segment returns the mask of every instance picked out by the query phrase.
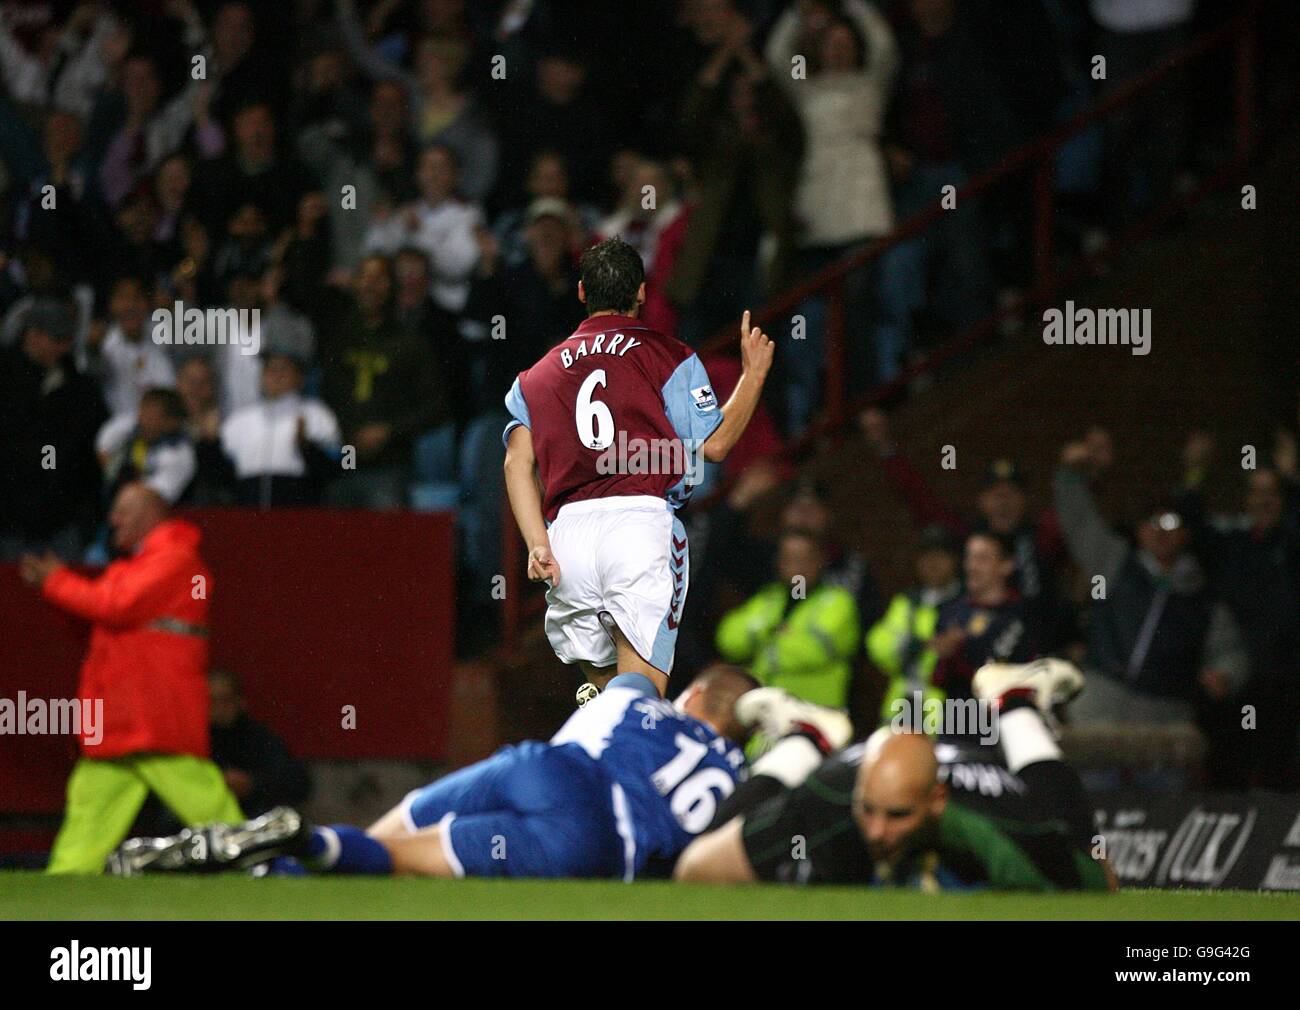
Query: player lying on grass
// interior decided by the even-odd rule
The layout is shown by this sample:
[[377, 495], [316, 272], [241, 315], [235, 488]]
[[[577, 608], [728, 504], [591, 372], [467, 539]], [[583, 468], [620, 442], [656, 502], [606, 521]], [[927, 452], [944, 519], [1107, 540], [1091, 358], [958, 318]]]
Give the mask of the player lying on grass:
[[999, 705], [1001, 762], [987, 758], [941, 764], [934, 742], [926, 736], [882, 728], [866, 741], [823, 761], [804, 736], [788, 733], [805, 704], [766, 689], [749, 692], [738, 704], [738, 716], [783, 739], [754, 765], [749, 778], [727, 802], [718, 819], [725, 822], [690, 843], [674, 869], [677, 880], [732, 883], [757, 881], [908, 886], [929, 890], [976, 887], [1012, 890], [1113, 890], [1113, 877], [1090, 856], [1090, 820], [1079, 778], [1065, 761], [1043, 714], [1077, 694], [1083, 680], [1077, 668], [1056, 659], [1029, 664], [986, 664], [972, 683], [977, 698]]
[[704, 463], [722, 463], [744, 432], [757, 405], [773, 359], [774, 345], [744, 312], [740, 330], [741, 377], [726, 404], [720, 407], [699, 357], [685, 344], [650, 328], [638, 319], [646, 295], [641, 255], [616, 237], [589, 248], [582, 256], [577, 296], [587, 307], [588, 320], [517, 378], [504, 401], [512, 417], [504, 432], [506, 489], [515, 519], [528, 550], [527, 577], [549, 583], [545, 629], [556, 655], [567, 664], [579, 664], [588, 680], [578, 695], [581, 704], [617, 674], [636, 672], [648, 677], [662, 697], [672, 668], [678, 626], [689, 585], [688, 544], [683, 524], [674, 515], [700, 482]]
[[121, 875], [164, 870], [197, 871], [244, 869], [282, 857], [292, 857], [308, 871], [362, 874], [410, 874], [435, 877], [485, 876], [633, 878], [659, 866], [665, 874], [690, 839], [713, 823], [719, 804], [746, 774], [742, 745], [748, 733], [735, 719], [735, 702], [757, 684], [742, 668], [720, 665], [707, 669], [688, 686], [675, 705], [660, 699], [645, 678], [629, 674], [614, 679], [602, 695], [573, 714], [548, 744], [534, 741], [503, 748], [491, 757], [413, 792], [367, 831], [352, 826], [309, 827], [296, 811], [284, 807], [239, 825], [212, 825], [166, 838], [132, 839], [109, 858], [109, 871]]

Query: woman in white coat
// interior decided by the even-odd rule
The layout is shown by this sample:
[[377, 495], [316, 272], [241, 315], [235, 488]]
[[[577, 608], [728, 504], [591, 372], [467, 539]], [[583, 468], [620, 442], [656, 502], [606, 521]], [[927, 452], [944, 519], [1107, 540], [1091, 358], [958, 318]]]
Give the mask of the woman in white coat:
[[[801, 272], [810, 275], [891, 231], [894, 225], [888, 170], [880, 140], [892, 83], [898, 67], [898, 50], [889, 24], [875, 6], [862, 0], [844, 0], [843, 5], [821, 0], [800, 0], [775, 23], [764, 54], [776, 80], [782, 82], [800, 114], [807, 140], [795, 202]], [[804, 353], [789, 356], [786, 404], [790, 429], [795, 434], [809, 424], [818, 396], [820, 367], [824, 354], [825, 300], [816, 298], [799, 309], [806, 321]], [[848, 333], [850, 373], [860, 381], [892, 378], [902, 349], [875, 348], [872, 362], [865, 332]], [[867, 300], [868, 278], [865, 274], [848, 278], [849, 320], [863, 320], [870, 312], [854, 310]]]

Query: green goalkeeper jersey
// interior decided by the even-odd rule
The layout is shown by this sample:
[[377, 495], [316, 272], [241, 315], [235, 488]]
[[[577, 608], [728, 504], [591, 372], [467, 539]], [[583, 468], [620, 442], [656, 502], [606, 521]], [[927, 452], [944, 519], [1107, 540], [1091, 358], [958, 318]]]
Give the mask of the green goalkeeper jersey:
[[744, 817], [743, 842], [750, 862], [760, 880], [779, 882], [919, 887], [930, 890], [979, 888], [1030, 891], [1071, 890], [1104, 890], [1108, 883], [1102, 866], [1091, 858], [1079, 833], [1063, 819], [1042, 819], [1040, 808], [1017, 777], [1000, 767], [986, 766], [977, 773], [955, 775], [946, 767], [951, 796], [943, 814], [914, 837], [907, 853], [892, 867], [875, 866], [852, 814], [852, 792], [863, 750], [860, 744], [828, 759], [804, 783], [764, 802]]

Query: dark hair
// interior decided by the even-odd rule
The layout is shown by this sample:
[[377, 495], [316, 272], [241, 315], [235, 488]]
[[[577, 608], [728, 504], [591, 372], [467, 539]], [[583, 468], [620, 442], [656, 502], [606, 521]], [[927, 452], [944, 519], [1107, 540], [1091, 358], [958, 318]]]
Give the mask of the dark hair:
[[588, 314], [603, 311], [627, 312], [635, 308], [638, 290], [645, 280], [644, 264], [636, 250], [619, 238], [613, 237], [589, 248], [582, 254], [579, 267], [581, 281], [584, 289]]
[[147, 401], [155, 403], [161, 408], [169, 420], [178, 421], [185, 420], [187, 413], [183, 400], [174, 389], [163, 387], [150, 387], [143, 392], [141, 398], [142, 403]]
[[1004, 559], [1015, 559], [1015, 545], [1013, 539], [1009, 536], [990, 529], [982, 529], [971, 533], [967, 538], [967, 544], [971, 539], [982, 538], [995, 544]]
[[[855, 67], [860, 70], [868, 64], [868, 41], [859, 27], [852, 19], [844, 15], [841, 10], [835, 9], [830, 21], [822, 33], [824, 34], [834, 27], [846, 28], [852, 36], [856, 51]], [[809, 57], [810, 68], [814, 74], [824, 72], [821, 55], [820, 45]], [[833, 4], [826, 4], [830, 7], [837, 7]]]

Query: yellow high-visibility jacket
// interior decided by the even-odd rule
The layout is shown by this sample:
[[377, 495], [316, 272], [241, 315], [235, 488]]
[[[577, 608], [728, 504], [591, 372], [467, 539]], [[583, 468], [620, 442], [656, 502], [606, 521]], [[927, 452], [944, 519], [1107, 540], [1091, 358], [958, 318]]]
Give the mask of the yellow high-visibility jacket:
[[882, 704], [881, 714], [882, 722], [889, 722], [896, 713], [896, 702], [901, 698], [911, 699], [912, 692], [921, 691], [925, 699], [935, 698], [941, 701], [945, 696], [943, 691], [931, 685], [937, 657], [928, 645], [935, 635], [939, 608], [922, 602], [919, 591], [899, 594], [893, 598], [885, 614], [867, 633], [865, 643], [869, 659], [889, 680]]
[[846, 708], [852, 671], [852, 660], [861, 632], [857, 606], [853, 595], [841, 587], [826, 585], [815, 587], [805, 599], [791, 599], [791, 587], [778, 581], [769, 585], [723, 618], [716, 632], [716, 647], [727, 660], [747, 666], [753, 675], [766, 686], [778, 686], [807, 701], [838, 708]]

